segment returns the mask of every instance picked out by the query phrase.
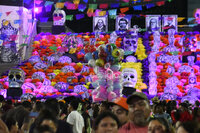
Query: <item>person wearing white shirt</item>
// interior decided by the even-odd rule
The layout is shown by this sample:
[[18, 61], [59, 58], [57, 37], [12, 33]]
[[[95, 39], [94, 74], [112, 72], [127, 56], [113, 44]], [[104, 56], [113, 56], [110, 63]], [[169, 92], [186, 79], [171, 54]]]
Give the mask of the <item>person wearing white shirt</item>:
[[73, 132], [74, 133], [83, 133], [84, 127], [84, 120], [82, 116], [77, 110], [79, 105], [79, 101], [75, 100], [73, 100], [69, 105], [68, 110], [70, 113], [67, 118], [67, 122], [72, 126]]

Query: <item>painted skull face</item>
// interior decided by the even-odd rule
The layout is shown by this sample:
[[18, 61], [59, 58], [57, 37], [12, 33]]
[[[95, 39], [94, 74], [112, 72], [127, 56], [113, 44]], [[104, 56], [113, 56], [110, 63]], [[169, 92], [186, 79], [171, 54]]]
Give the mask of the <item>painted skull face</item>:
[[54, 88], [60, 91], [61, 92], [66, 91], [68, 89], [69, 85], [67, 83], [61, 82], [59, 82], [55, 84]]
[[122, 70], [122, 75], [123, 81], [122, 85], [125, 87], [130, 87], [135, 88], [135, 86], [137, 82], [137, 71], [134, 69], [130, 68], [126, 68]]
[[61, 56], [58, 61], [58, 62], [63, 63], [68, 63], [68, 64], [72, 63], [72, 59], [70, 57], [66, 56]]
[[200, 8], [196, 9], [194, 16], [197, 23], [200, 24], [200, 9], [198, 9]]
[[35, 56], [31, 56], [28, 61], [33, 65], [34, 63], [38, 63], [42, 61], [41, 60], [40, 56], [36, 55]]
[[34, 65], [34, 69], [38, 70], [36, 69], [42, 69], [46, 70], [47, 69], [47, 65], [43, 63], [37, 63]]
[[19, 69], [11, 69], [9, 72], [8, 76], [9, 78], [9, 87], [12, 88], [21, 88], [21, 87], [24, 82], [25, 78], [25, 74], [23, 70]]
[[75, 71], [74, 67], [70, 66], [65, 66], [60, 70], [65, 73], [70, 72], [75, 73]]
[[65, 22], [66, 15], [64, 10], [58, 10], [60, 9], [56, 10], [55, 10], [53, 14], [53, 24], [55, 25], [62, 26], [66, 23]]
[[40, 79], [42, 81], [45, 77], [45, 73], [41, 72], [35, 72], [34, 74], [33, 72], [32, 79]]
[[128, 36], [124, 37], [123, 41], [124, 47], [124, 49], [125, 51], [129, 51], [136, 52], [137, 46], [137, 36], [135, 35], [133, 36]]

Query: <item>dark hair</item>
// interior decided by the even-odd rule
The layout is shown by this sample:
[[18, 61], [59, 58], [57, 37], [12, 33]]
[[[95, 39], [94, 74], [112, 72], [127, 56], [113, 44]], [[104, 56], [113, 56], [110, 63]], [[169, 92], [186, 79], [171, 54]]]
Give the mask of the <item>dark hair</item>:
[[120, 21], [125, 21], [127, 25], [128, 22], [127, 19], [123, 18], [122, 17], [119, 21], [119, 25], [120, 23]]
[[70, 103], [70, 104], [74, 110], [77, 110], [79, 103], [79, 101], [77, 100], [72, 100]]
[[180, 124], [177, 128], [178, 130], [179, 127], [183, 127], [187, 132], [192, 133], [200, 133], [198, 132], [200, 129], [198, 123], [199, 122], [191, 121], [188, 121], [184, 122], [180, 123]]
[[39, 115], [36, 119], [35, 124], [36, 122], [36, 127], [38, 127], [42, 124], [43, 120], [51, 120], [55, 123], [56, 127], [58, 124], [58, 120], [56, 115], [49, 110], [45, 109], [43, 110], [39, 113]]
[[6, 118], [5, 123], [7, 126], [10, 132], [12, 125], [13, 127], [16, 123], [17, 122], [15, 118], [11, 116], [12, 117]]
[[51, 110], [52, 113], [54, 113], [54, 115], [58, 116], [60, 111], [60, 107], [58, 102], [57, 99], [47, 99], [44, 104], [44, 106], [45, 104], [44, 109]]
[[54, 133], [53, 129], [47, 125], [42, 125], [40, 126], [35, 129], [34, 128], [34, 133], [44, 133], [45, 132]]
[[43, 103], [39, 101], [38, 100], [35, 104], [35, 108], [37, 112], [41, 112], [40, 111], [42, 108]]
[[94, 130], [97, 130], [98, 126], [102, 119], [103, 119], [107, 117], [111, 117], [112, 119], [116, 121], [116, 122], [119, 129], [120, 123], [116, 115], [109, 111], [105, 111], [107, 112], [104, 112], [97, 116], [97, 118], [95, 120], [94, 126]]
[[197, 106], [199, 106], [200, 104], [200, 103], [197, 99], [195, 102], [196, 107]]
[[164, 125], [166, 130], [165, 131], [166, 133], [170, 133], [171, 132], [170, 125], [166, 119], [162, 117], [150, 117], [148, 120], [148, 122], [152, 122], [150, 121], [155, 120], [159, 121], [162, 125]]
[[6, 101], [5, 100], [3, 95], [0, 95], [0, 102]]
[[21, 105], [25, 108], [29, 109], [29, 112], [32, 108], [32, 106], [30, 102], [28, 101], [24, 101], [24, 103], [23, 101]]

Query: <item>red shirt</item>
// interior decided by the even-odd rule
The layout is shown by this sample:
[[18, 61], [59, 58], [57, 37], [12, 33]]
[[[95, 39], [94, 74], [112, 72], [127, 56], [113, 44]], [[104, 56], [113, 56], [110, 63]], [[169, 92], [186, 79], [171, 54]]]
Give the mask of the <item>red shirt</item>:
[[147, 133], [148, 131], [148, 127], [147, 126], [143, 127], [140, 127], [135, 125], [131, 122], [129, 122], [124, 125], [119, 129], [119, 133]]

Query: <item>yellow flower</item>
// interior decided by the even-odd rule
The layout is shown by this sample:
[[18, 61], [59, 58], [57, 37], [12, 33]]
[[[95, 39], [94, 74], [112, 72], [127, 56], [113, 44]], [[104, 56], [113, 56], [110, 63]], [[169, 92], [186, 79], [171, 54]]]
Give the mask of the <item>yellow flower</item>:
[[54, 86], [56, 83], [57, 82], [51, 82], [51, 86]]
[[54, 72], [53, 73], [57, 75], [62, 71], [57, 69], [52, 71]]

